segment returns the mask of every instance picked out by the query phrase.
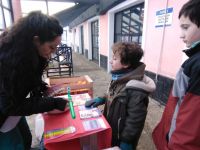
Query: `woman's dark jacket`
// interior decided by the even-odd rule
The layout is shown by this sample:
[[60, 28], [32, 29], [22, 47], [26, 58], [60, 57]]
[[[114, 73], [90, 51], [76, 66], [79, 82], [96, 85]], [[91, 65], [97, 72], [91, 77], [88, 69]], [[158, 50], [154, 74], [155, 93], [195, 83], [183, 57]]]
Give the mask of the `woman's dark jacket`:
[[[52, 98], [42, 97], [42, 93], [45, 89], [46, 86], [42, 80], [42, 75], [46, 64], [46, 60], [40, 57], [37, 53], [33, 51], [26, 55], [23, 53], [24, 57], [19, 57], [21, 56], [20, 52], [13, 54], [9, 54], [4, 51], [0, 51], [0, 128], [8, 116], [25, 116], [33, 114], [46, 112], [51, 110], [56, 109], [64, 110], [66, 103], [66, 101], [62, 100], [56, 101]], [[11, 56], [15, 54], [17, 56]]]
[[147, 109], [149, 100], [148, 99], [148, 95], [155, 90], [155, 84], [152, 79], [144, 75], [145, 64], [141, 64], [139, 67], [130, 72], [123, 76], [119, 79], [115, 81], [111, 81], [109, 89], [108, 99], [105, 106], [104, 113], [112, 129], [112, 146], [119, 146], [120, 142], [122, 141], [133, 145], [133, 148], [136, 148], [139, 138], [143, 129], [147, 113]]

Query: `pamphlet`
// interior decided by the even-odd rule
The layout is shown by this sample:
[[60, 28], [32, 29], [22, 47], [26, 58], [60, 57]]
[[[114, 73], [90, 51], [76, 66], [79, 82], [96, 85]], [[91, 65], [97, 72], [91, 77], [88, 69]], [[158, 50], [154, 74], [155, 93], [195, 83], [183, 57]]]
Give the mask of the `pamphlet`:
[[84, 126], [85, 131], [89, 131], [103, 128], [106, 128], [106, 126], [102, 118], [98, 118], [98, 119], [89, 120], [85, 120], [81, 123], [83, 123], [83, 128]]
[[93, 108], [89, 109], [81, 110], [79, 112], [81, 120], [82, 119], [97, 117], [101, 116], [101, 111], [97, 108]]

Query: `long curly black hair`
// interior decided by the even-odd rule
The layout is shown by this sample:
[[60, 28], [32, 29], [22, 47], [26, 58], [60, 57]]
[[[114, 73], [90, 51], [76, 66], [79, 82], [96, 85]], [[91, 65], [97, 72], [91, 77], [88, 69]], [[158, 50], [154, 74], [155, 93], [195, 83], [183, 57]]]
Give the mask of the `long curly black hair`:
[[37, 48], [34, 44], [33, 40], [34, 36], [38, 36], [41, 44], [53, 41], [57, 36], [61, 36], [63, 32], [63, 29], [56, 18], [43, 14], [39, 11], [35, 11], [24, 17], [20, 19], [12, 26], [4, 31], [0, 36], [0, 81], [8, 79], [10, 82], [14, 82], [16, 73], [21, 74], [26, 73], [31, 70], [36, 71], [40, 75], [42, 75], [43, 71], [47, 64], [47, 59], [40, 57]]

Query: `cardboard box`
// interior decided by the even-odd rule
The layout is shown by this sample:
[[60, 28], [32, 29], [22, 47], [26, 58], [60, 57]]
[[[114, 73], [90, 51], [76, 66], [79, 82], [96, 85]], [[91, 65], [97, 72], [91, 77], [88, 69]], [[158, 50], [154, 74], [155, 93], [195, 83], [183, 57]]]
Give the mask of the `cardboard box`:
[[67, 92], [67, 88], [70, 87], [71, 93], [72, 95], [76, 94], [87, 93], [92, 97], [93, 97], [93, 82], [91, 78], [87, 75], [83, 75], [85, 76], [81, 76], [65, 77], [50, 77], [46, 79], [46, 82], [50, 85], [48, 86], [54, 87], [54, 86], [58, 88], [62, 88], [64, 89], [62, 93], [59, 93], [59, 95], [66, 94]]

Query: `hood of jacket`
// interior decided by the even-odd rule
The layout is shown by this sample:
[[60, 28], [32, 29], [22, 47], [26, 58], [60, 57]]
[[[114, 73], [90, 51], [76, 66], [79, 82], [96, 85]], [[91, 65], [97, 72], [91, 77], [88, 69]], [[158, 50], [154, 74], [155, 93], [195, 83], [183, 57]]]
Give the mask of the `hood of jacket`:
[[124, 85], [124, 88], [129, 88], [140, 89], [149, 93], [153, 92], [156, 88], [156, 86], [153, 80], [144, 74], [146, 65], [145, 64], [141, 62], [141, 64], [135, 69], [124, 75], [119, 79], [115, 81], [111, 82], [110, 90], [112, 90], [115, 86], [120, 85], [121, 87], [119, 89], [123, 88]]
[[153, 80], [149, 77], [145, 75], [144, 75], [142, 79], [143, 80], [134, 80], [134, 79], [129, 81], [126, 85], [126, 88], [130, 88], [139, 89], [143, 90], [149, 93], [152, 93], [156, 88], [156, 86]]

